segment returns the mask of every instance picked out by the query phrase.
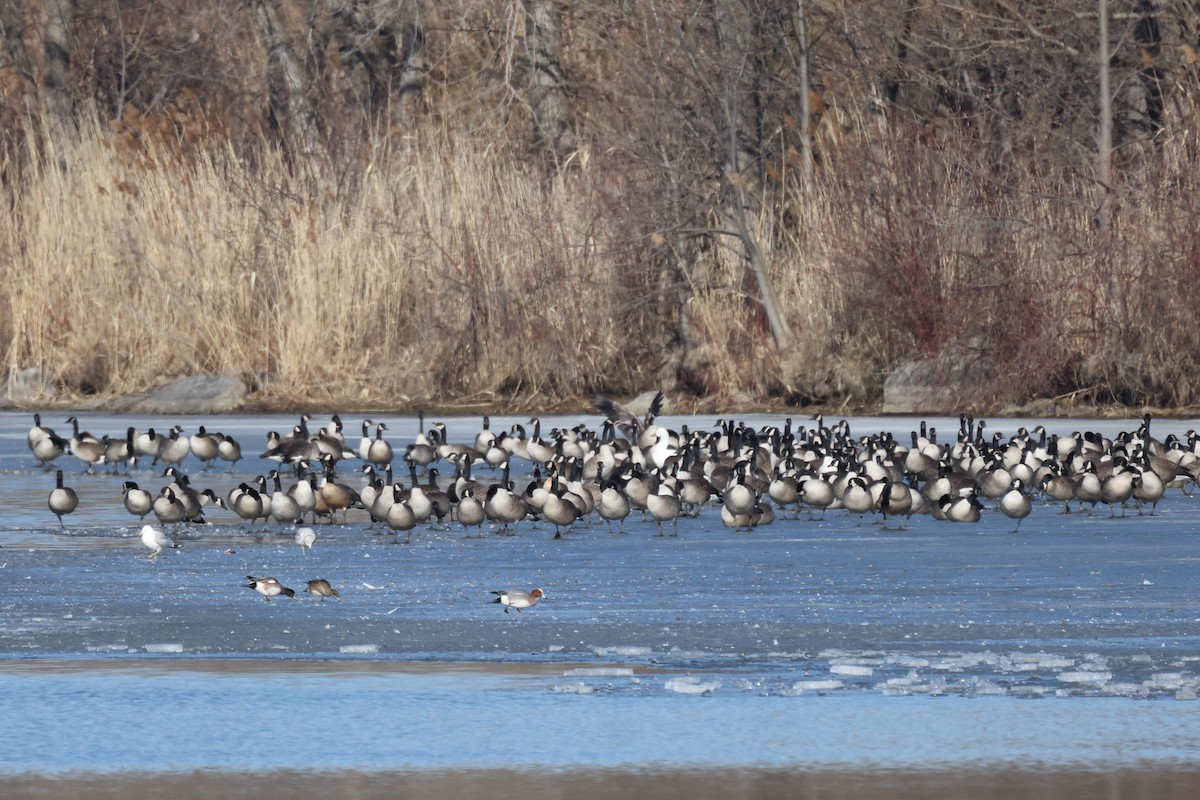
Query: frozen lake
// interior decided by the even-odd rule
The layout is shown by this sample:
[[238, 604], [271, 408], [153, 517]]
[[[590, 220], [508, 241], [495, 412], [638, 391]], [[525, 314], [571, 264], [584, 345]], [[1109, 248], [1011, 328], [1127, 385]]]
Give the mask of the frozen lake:
[[[1016, 535], [1011, 520], [988, 508], [978, 524], [953, 524], [917, 516], [903, 529], [836, 510], [739, 532], [725, 528], [714, 505], [663, 538], [635, 512], [617, 533], [598, 520], [553, 539], [553, 525], [522, 523], [514, 536], [465, 534], [461, 526], [420, 527], [407, 542], [356, 511], [346, 523], [316, 525], [318, 540], [306, 555], [279, 524], [251, 526], [219, 508], [182, 534], [182, 546], [150, 561], [137, 535], [140, 525], [120, 504], [125, 478], [63, 456], [56, 462], [81, 500], [62, 528], [45, 505], [55, 474], [38, 466], [24, 443], [32, 415], [0, 412], [0, 685], [10, 737], [0, 756], [0, 789], [32, 776], [192, 772], [517, 770], [529, 773], [589, 770], [959, 770], [964, 768], [1111, 771], [1200, 768], [1200, 719], [1194, 701], [1200, 682], [1200, 499], [1171, 489], [1153, 515], [1060, 514], [1061, 505], [1039, 501]], [[239, 438], [247, 456], [232, 473], [184, 461], [194, 486], [221, 494], [276, 465], [258, 458], [268, 430], [289, 431], [296, 417], [133, 418], [83, 414], [80, 423], [95, 434], [202, 424]], [[246, 575], [271, 575], [299, 591], [313, 577], [339, 588], [341, 600], [263, 598], [243, 586]], [[491, 590], [536, 587], [548, 595], [535, 609], [505, 615]], [[905, 443], [919, 419], [848, 419], [853, 434], [890, 431]], [[1044, 421], [1053, 432], [1130, 430], [1136, 421]], [[417, 419], [381, 415], [399, 449], [417, 433]], [[444, 419], [452, 441], [470, 441], [482, 425], [475, 417]], [[161, 469], [141, 465], [131, 477], [153, 491], [165, 483]], [[1186, 434], [1194, 420], [1154, 420], [1154, 435]], [[601, 424], [599, 416], [542, 418], [543, 427]], [[713, 428], [710, 418], [662, 418], [660, 424]], [[1037, 420], [991, 420], [988, 427], [1008, 434]], [[42, 421], [68, 437], [71, 427], [57, 411]], [[338, 474], [356, 488], [364, 483], [355, 462]], [[358, 443], [360, 417], [346, 417], [347, 440]], [[957, 419], [929, 419], [951, 440]], [[496, 431], [529, 418], [492, 417]], [[779, 424], [782, 418], [747, 416], [748, 425]], [[726, 795], [751, 796], [726, 784]]]

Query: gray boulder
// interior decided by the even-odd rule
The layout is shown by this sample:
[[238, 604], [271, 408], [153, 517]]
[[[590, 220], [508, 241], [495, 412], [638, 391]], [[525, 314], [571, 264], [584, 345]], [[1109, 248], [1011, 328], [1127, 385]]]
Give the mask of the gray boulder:
[[985, 398], [992, 376], [987, 362], [988, 346], [979, 336], [947, 345], [936, 357], [903, 362], [894, 369], [884, 383], [882, 412], [886, 414], [955, 414]]
[[21, 370], [8, 373], [0, 383], [0, 407], [27, 407], [36, 403], [44, 403], [57, 395], [57, 388], [54, 382], [41, 368], [31, 367]]
[[250, 393], [249, 387], [240, 379], [230, 376], [192, 376], [179, 379], [166, 386], [129, 399], [129, 403], [122, 403], [124, 410], [134, 413], [163, 414], [171, 413], [184, 414], [216, 414], [232, 412], [245, 403]]

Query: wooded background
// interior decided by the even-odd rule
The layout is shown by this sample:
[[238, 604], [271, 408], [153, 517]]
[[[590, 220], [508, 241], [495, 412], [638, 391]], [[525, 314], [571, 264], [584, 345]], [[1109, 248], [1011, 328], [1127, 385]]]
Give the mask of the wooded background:
[[1200, 91], [1200, 3], [1100, 0], [1027, 3], [1016, 0], [740, 0], [601, 2], [426, 0], [5, 0], [0, 6], [0, 176], [10, 224], [0, 231], [0, 370], [40, 366], [80, 396], [142, 389], [168, 376], [220, 372], [244, 375], [278, 396], [369, 404], [566, 402], [595, 393], [663, 388], [678, 396], [871, 407], [896, 364], [967, 343], [989, 367], [970, 403], [983, 411], [1039, 398], [1180, 408], [1196, 404], [1200, 385], [1197, 96]]

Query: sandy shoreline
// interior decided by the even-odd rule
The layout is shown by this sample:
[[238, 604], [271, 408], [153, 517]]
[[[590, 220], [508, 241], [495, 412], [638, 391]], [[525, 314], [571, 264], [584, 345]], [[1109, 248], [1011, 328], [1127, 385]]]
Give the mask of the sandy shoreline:
[[543, 773], [496, 770], [472, 770], [445, 772], [305, 772], [221, 773], [217, 772], [78, 775], [62, 778], [35, 776], [0, 776], [0, 796], [13, 800], [40, 798], [119, 800], [133, 796], [146, 800], [188, 800], [213, 797], [270, 796], [323, 796], [371, 800], [387, 798], [407, 800], [439, 800], [449, 797], [571, 798], [575, 800], [627, 800], [632, 797], [690, 800], [709, 798], [778, 798], [855, 800], [884, 797], [894, 800], [947, 800], [970, 797], [974, 800], [1050, 800], [1060, 798], [1075, 800], [1190, 800], [1200, 795], [1200, 768], [1161, 767], [1156, 765], [1115, 770], [1040, 770], [999, 765], [963, 769], [919, 770], [821, 770], [695, 769], [654, 771], [593, 770]]

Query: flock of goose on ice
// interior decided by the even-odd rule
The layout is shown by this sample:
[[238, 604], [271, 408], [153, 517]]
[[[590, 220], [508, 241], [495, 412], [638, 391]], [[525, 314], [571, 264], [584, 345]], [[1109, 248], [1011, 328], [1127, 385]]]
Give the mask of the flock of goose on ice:
[[[944, 442], [923, 423], [906, 444], [887, 434], [853, 436], [845, 420], [829, 425], [818, 415], [810, 428], [790, 421], [752, 429], [732, 419], [718, 420], [712, 430], [673, 429], [658, 421], [661, 393], [641, 419], [606, 397], [594, 401], [606, 419], [598, 432], [584, 425], [542, 432], [539, 420], [493, 432], [487, 416], [473, 441], [450, 443], [440, 422], [425, 429], [423, 414], [414, 438], [390, 441], [388, 424], [364, 419], [358, 442], [346, 437], [339, 415], [314, 433], [306, 414], [286, 437], [272, 431], [252, 454], [278, 466], [224, 494], [194, 487], [181, 465], [190, 454], [208, 470], [218, 461], [233, 465], [244, 456], [236, 440], [201, 426], [190, 436], [178, 424], [166, 433], [128, 429], [124, 436], [91, 436], [71, 417], [72, 433], [59, 436], [35, 415], [27, 446], [46, 469], [58, 457], [70, 454], [88, 469], [107, 464], [112, 470], [149, 461], [167, 482], [150, 489], [131, 479], [123, 482], [123, 506], [138, 519], [153, 515], [164, 527], [203, 521], [220, 508], [251, 525], [345, 519], [350, 508], [366, 511], [372, 524], [407, 533], [422, 525], [457, 525], [514, 533], [529, 519], [553, 524], [556, 537], [596, 518], [619, 527], [630, 513], [654, 520], [659, 535], [678, 533], [679, 518], [701, 515], [714, 507], [727, 528], [748, 530], [807, 514], [878, 515], [904, 526], [913, 515], [954, 522], [977, 522], [989, 507], [1020, 523], [1041, 500], [1065, 512], [1106, 506], [1112, 515], [1135, 505], [1139, 513], [1151, 513], [1168, 487], [1184, 487], [1200, 478], [1200, 442], [1197, 437], [1154, 439], [1147, 414], [1136, 428], [1110, 439], [1091, 432], [1049, 437], [1042, 425], [1007, 437], [987, 434], [985, 421], [962, 416], [958, 430]], [[47, 504], [59, 520], [77, 510], [79, 500], [60, 470]], [[173, 539], [158, 531], [144, 540], [154, 556]], [[532, 478], [515, 482], [512, 467], [515, 461], [529, 461]], [[300, 528], [297, 543], [311, 547], [311, 528]]]

